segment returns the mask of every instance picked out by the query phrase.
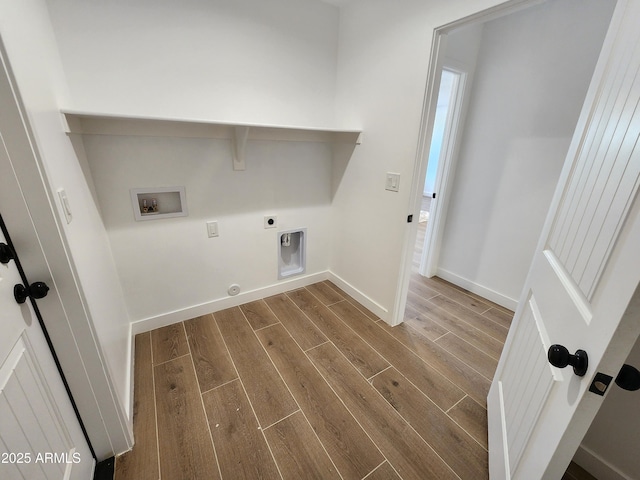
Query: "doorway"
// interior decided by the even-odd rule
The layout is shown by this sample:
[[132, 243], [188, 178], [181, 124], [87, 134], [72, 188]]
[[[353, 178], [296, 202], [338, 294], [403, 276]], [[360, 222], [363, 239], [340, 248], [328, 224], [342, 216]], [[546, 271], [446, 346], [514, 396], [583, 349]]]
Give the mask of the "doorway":
[[434, 265], [429, 263], [434, 257], [428, 255], [431, 245], [434, 241], [434, 234], [438, 234], [429, 221], [430, 216], [437, 204], [437, 190], [443, 183], [443, 178], [446, 172], [450, 171], [454, 160], [454, 153], [462, 116], [462, 109], [466, 72], [443, 66], [441, 74], [432, 134], [430, 143], [424, 184], [420, 208], [417, 239], [414, 252], [413, 269], [418, 271], [422, 276], [432, 276], [435, 272]]

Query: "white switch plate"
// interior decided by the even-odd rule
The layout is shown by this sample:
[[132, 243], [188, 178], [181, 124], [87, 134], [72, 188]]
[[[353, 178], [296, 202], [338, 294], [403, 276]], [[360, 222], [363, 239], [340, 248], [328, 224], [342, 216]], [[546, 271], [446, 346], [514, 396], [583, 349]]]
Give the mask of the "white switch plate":
[[218, 229], [218, 225], [216, 221], [206, 222], [207, 227], [208, 237], [210, 238], [219, 236]]
[[67, 224], [71, 223], [73, 217], [67, 195], [65, 190], [62, 188], [57, 190], [57, 191], [66, 220]]
[[399, 188], [400, 174], [387, 172], [386, 177], [385, 189], [390, 191], [397, 192], [399, 191]]

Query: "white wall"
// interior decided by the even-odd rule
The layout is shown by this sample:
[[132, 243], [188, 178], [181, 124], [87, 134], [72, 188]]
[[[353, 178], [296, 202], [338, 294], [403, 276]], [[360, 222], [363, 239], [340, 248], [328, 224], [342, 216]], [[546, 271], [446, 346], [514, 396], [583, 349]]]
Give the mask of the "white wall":
[[[125, 412], [129, 413], [129, 321], [106, 234], [70, 142], [63, 132], [59, 110], [67, 97], [66, 85], [45, 2], [38, 0], [25, 1], [19, 3], [3, 1], [0, 5], [0, 32], [36, 142], [44, 176], [53, 206], [44, 204], [29, 207], [38, 209], [61, 208], [53, 193], [59, 188], [65, 187], [73, 214], [73, 221], [69, 224], [61, 220], [48, 231], [40, 233], [45, 254], [49, 254], [48, 246], [55, 243], [65, 250], [47, 259], [74, 336], [60, 337], [62, 331], [68, 332], [62, 325], [50, 325], [51, 335], [60, 358], [99, 457], [128, 448], [127, 430], [131, 430], [131, 418], [126, 418]], [[97, 412], [87, 405], [94, 402], [107, 408]], [[85, 364], [79, 364], [72, 353], [77, 350]], [[30, 192], [24, 184], [26, 198], [30, 199]], [[64, 218], [60, 210], [58, 219]]]
[[[277, 279], [276, 233], [280, 230], [307, 227], [307, 275], [326, 274], [329, 264], [332, 149], [326, 144], [248, 141], [246, 171], [232, 171], [230, 142], [223, 140], [84, 136], [84, 145], [90, 177], [107, 230], [132, 321], [150, 320], [134, 326], [134, 332], [224, 306], [229, 284], [238, 283], [244, 293], [282, 285]], [[213, 0], [113, 2], [62, 0], [48, 0], [70, 92], [69, 108], [84, 111], [239, 122], [333, 127], [338, 35], [338, 8], [315, 0]], [[129, 196], [130, 187], [186, 186], [189, 217], [135, 223]], [[207, 239], [205, 221], [218, 220], [220, 237]], [[278, 215], [278, 229], [264, 230], [263, 215]]]
[[[601, 408], [591, 425], [574, 459], [580, 465], [586, 469], [597, 478], [621, 480], [640, 478], [640, 458], [637, 454], [640, 420], [637, 414], [639, 392], [623, 390], [612, 382]], [[625, 363], [640, 369], [640, 339], [636, 343]]]
[[491, 292], [494, 300], [512, 307], [517, 303], [548, 208], [612, 13], [614, 1], [554, 0], [485, 24], [471, 94], [471, 99], [464, 129], [442, 245], [438, 274], [479, 293]]
[[[279, 284], [277, 277], [277, 231], [307, 227], [307, 276], [324, 272], [328, 269], [331, 231], [330, 214], [331, 147], [327, 144], [265, 141], [248, 143], [245, 171], [232, 171], [230, 142], [225, 140], [147, 137], [119, 137], [93, 135], [83, 138], [96, 189], [132, 320], [143, 320], [184, 310], [178, 318], [188, 318], [198, 313], [190, 307], [206, 304], [209, 312], [217, 309], [215, 302], [227, 297], [227, 288], [234, 283], [239, 284], [243, 293]], [[185, 186], [189, 216], [135, 222], [129, 192], [130, 187]], [[206, 221], [218, 221], [219, 237], [207, 238]], [[278, 227], [274, 229], [264, 229], [264, 215], [277, 215]]]
[[[347, 283], [357, 287], [364, 296], [377, 305], [376, 312], [386, 320], [391, 321], [397, 301], [396, 297], [404, 248], [411, 230], [405, 219], [412, 212], [410, 190], [419, 136], [419, 128], [426, 83], [433, 29], [502, 3], [497, 0], [470, 1], [420, 0], [372, 0], [345, 5], [341, 8], [337, 98], [338, 120], [345, 126], [352, 124], [361, 125], [364, 131], [363, 140], [348, 163], [337, 165], [336, 192], [333, 203], [336, 234], [333, 239], [331, 271]], [[396, 193], [385, 191], [385, 172], [401, 173], [400, 191]]]
[[47, 0], [49, 5], [71, 94], [69, 107], [91, 111], [163, 116], [238, 122], [330, 126], [334, 121], [334, 96], [338, 24], [338, 8], [315, 0], [186, 0], [177, 2], [172, 0], [105, 1], [95, 0]]

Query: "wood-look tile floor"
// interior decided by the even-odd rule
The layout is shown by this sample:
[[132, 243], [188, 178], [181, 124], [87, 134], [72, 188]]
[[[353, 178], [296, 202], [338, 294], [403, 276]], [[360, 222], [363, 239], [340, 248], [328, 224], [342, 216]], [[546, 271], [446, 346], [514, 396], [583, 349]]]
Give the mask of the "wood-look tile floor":
[[405, 323], [393, 329], [328, 281], [183, 322], [136, 336], [134, 430], [136, 442], [133, 450], [116, 458], [116, 479], [334, 479], [488, 479], [486, 396], [513, 313], [437, 278], [427, 279], [417, 275], [412, 279]]

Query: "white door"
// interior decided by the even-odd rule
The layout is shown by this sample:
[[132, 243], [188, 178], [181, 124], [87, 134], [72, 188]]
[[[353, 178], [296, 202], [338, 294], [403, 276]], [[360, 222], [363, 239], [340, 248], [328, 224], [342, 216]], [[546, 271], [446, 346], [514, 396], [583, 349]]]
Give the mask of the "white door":
[[[566, 162], [488, 398], [490, 473], [493, 479], [560, 479], [604, 398], [588, 390], [597, 371], [615, 377], [640, 332], [640, 290], [636, 293], [640, 280], [640, 202], [637, 198], [640, 172], [640, 0], [619, 0]], [[585, 376], [576, 376], [571, 366], [561, 369], [548, 364], [547, 352], [551, 344], [563, 344], [572, 354], [579, 349], [587, 351], [589, 363]]]
[[[0, 265], [0, 479], [88, 479], [92, 477], [94, 462], [59, 375], [39, 324], [29, 301], [20, 305], [14, 300], [13, 285], [22, 283], [15, 261], [11, 260]], [[11, 162], [24, 161], [7, 149], [5, 141], [10, 136], [27, 135], [5, 70], [0, 62], [0, 213], [10, 210], [13, 216], [20, 212], [21, 221], [30, 223], [30, 219]], [[56, 301], [53, 287], [49, 296], [37, 302]], [[21, 238], [12, 238], [19, 256]], [[8, 243], [0, 231], [0, 243]], [[32, 282], [50, 279], [28, 279]]]

